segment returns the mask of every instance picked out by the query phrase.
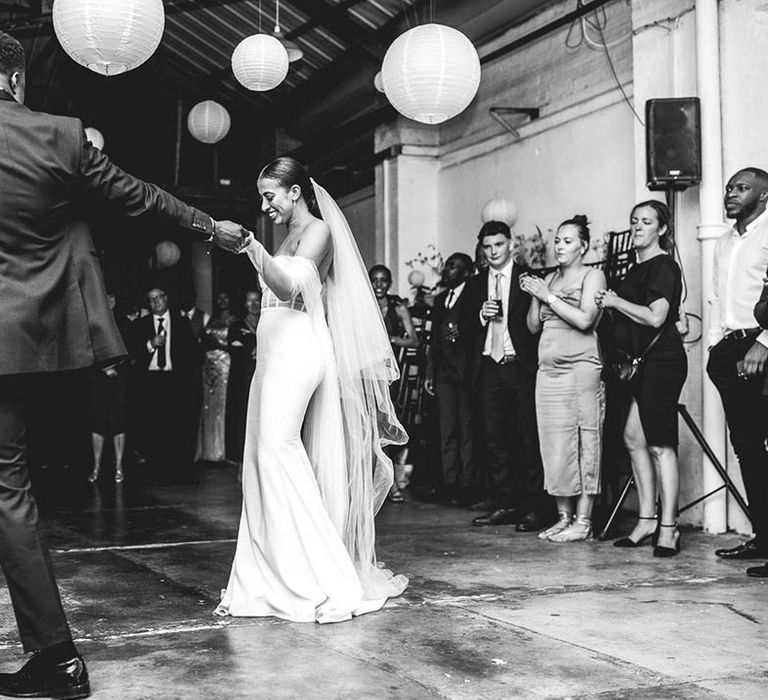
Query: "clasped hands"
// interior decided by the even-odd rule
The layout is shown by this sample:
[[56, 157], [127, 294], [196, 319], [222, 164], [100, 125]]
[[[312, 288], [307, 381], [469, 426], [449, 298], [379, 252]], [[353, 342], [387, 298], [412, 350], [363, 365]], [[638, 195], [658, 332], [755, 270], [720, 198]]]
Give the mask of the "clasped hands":
[[544, 280], [537, 276], [529, 273], [521, 273], [519, 280], [520, 289], [542, 302], [546, 302], [546, 300], [552, 292], [544, 281]]
[[253, 237], [252, 233], [239, 224], [228, 220], [214, 221], [213, 244], [229, 252], [237, 254], [241, 253], [250, 243]]
[[615, 291], [608, 289], [601, 289], [596, 292], [595, 297], [595, 302], [599, 309], [607, 309], [616, 308], [616, 301], [618, 297]]

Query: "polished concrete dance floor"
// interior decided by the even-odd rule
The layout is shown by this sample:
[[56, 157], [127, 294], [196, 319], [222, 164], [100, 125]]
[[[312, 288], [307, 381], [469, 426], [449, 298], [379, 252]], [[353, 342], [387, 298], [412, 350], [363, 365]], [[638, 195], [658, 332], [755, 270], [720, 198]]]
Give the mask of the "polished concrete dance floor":
[[[408, 591], [380, 612], [337, 625], [292, 624], [273, 619], [218, 619], [211, 614], [227, 578], [239, 513], [239, 488], [230, 469], [212, 468], [203, 473], [200, 485], [136, 487], [129, 479], [117, 492], [111, 483], [70, 487], [62, 474], [46, 474], [41, 495], [54, 562], [73, 631], [88, 662], [95, 698], [720, 698], [765, 698], [768, 694], [768, 582], [745, 577], [746, 564], [716, 561], [712, 549], [737, 542], [738, 538], [683, 531], [683, 554], [670, 560], [653, 560], [650, 547], [620, 551], [606, 543], [554, 545], [506, 528], [471, 528], [469, 511], [412, 502], [386, 506], [379, 519], [379, 557], [412, 580]], [[0, 587], [0, 671], [11, 671], [23, 660], [6, 589]]]

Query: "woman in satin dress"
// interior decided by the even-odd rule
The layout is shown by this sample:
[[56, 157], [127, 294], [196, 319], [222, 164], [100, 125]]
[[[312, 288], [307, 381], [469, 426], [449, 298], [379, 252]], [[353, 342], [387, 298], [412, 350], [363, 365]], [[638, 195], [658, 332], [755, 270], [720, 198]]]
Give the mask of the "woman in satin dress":
[[394, 575], [376, 563], [374, 517], [392, 484], [392, 464], [382, 450], [388, 444], [404, 444], [407, 438], [395, 415], [387, 386], [398, 374], [387, 335], [357, 247], [341, 211], [324, 189], [312, 182], [303, 166], [291, 158], [280, 158], [264, 167], [257, 182], [263, 210], [274, 223], [287, 226], [288, 235], [274, 258], [252, 237], [246, 250], [263, 283], [262, 311], [257, 332], [257, 361], [250, 392], [243, 462], [243, 505], [234, 560], [217, 614], [237, 616], [273, 616], [297, 622], [337, 622], [381, 608], [389, 597], [401, 594], [408, 579]]

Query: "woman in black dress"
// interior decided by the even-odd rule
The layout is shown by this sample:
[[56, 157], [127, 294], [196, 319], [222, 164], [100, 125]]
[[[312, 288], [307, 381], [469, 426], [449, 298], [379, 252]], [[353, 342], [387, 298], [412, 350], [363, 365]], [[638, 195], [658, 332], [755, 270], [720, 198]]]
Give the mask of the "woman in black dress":
[[246, 293], [245, 301], [246, 317], [242, 320], [236, 320], [228, 327], [227, 346], [231, 359], [226, 402], [226, 455], [228, 460], [237, 463], [242, 469], [248, 399], [251, 382], [256, 363], [256, 330], [260, 315], [261, 297], [261, 290], [253, 289]]
[[[681, 270], [671, 255], [674, 246], [669, 210], [663, 203], [652, 200], [636, 204], [629, 219], [637, 261], [616, 293], [610, 290], [598, 292], [595, 299], [600, 307], [613, 310], [614, 328], [614, 347], [634, 357], [642, 357], [658, 333], [658, 340], [647, 353], [638, 373], [628, 384], [630, 404], [624, 431], [624, 442], [629, 452], [639, 500], [639, 518], [630, 535], [613, 543], [619, 547], [638, 547], [658, 534], [653, 556], [672, 556], [680, 551], [680, 534], [676, 521], [679, 484], [677, 455], [678, 435], [677, 405], [687, 374], [687, 358], [677, 326], [682, 289]], [[655, 505], [657, 488], [661, 505], [658, 523]]]

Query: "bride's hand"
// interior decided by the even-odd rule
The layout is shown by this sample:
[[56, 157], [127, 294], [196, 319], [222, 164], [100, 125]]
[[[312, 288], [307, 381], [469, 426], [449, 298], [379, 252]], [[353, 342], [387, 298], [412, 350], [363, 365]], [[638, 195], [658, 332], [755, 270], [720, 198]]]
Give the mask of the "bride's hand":
[[243, 229], [244, 233], [244, 237], [240, 248], [237, 252], [238, 254], [245, 253], [252, 243], [256, 240], [253, 232]]

